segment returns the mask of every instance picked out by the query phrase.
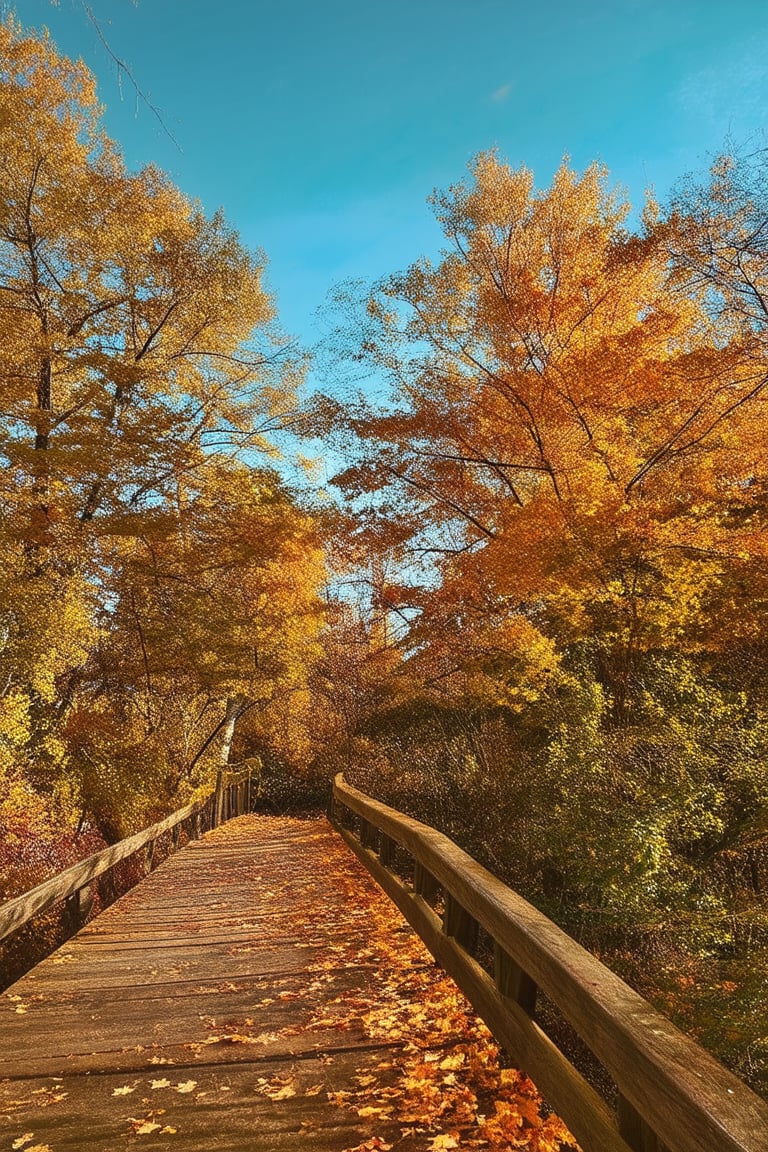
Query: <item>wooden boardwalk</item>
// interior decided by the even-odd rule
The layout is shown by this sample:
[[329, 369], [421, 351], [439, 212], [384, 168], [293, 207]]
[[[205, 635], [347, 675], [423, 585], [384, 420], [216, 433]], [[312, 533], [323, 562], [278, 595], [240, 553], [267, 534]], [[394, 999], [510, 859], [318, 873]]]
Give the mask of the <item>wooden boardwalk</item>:
[[[423, 1002], [425, 973], [435, 971], [429, 954], [325, 821], [245, 816], [218, 828], [174, 856], [0, 997], [0, 1148], [59, 1151], [134, 1148], [306, 1150], [384, 1149], [397, 1140], [399, 1150], [451, 1146], [451, 1136], [435, 1137], [457, 1123], [456, 1099], [444, 1107], [441, 1125], [434, 1092], [457, 1079], [450, 1070], [467, 1061], [467, 1037], [481, 1035], [460, 999], [451, 1018], [429, 1021], [430, 1007]], [[392, 1053], [410, 1047], [400, 1019], [420, 1020], [429, 1051], [421, 1049], [412, 1068], [432, 1095], [432, 1124], [408, 1127], [406, 1108], [393, 1115], [391, 1099], [404, 1100], [403, 1073]], [[529, 1116], [536, 1107], [524, 1092], [518, 1103]], [[384, 922], [390, 943], [382, 947]]]

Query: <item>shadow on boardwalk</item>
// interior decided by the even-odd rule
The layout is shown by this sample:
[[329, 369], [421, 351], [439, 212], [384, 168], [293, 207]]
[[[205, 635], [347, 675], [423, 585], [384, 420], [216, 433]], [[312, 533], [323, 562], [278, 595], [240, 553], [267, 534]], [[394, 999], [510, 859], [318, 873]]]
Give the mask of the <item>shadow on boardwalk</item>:
[[3, 995], [0, 1013], [0, 1126], [4, 1147], [55, 1152], [78, 1149], [154, 1148], [283, 1150], [424, 1149], [528, 1147], [536, 1152], [556, 1152], [568, 1138], [559, 1121], [539, 1118], [539, 1101], [529, 1080], [498, 1066], [498, 1050], [452, 982], [437, 969], [419, 941], [325, 821], [244, 816], [191, 843]]

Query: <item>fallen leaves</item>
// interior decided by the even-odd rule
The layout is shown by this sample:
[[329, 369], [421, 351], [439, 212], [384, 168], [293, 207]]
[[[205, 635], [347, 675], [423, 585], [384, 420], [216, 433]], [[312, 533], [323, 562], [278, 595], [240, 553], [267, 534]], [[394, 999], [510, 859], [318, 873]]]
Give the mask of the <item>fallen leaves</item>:
[[385, 1142], [381, 1137], [375, 1137], [360, 1143], [353, 1148], [345, 1150], [345, 1152], [389, 1152], [393, 1148], [392, 1144]]
[[404, 926], [398, 911], [346, 855], [343, 847], [329, 846], [325, 864], [337, 883], [347, 884], [345, 906], [364, 916], [365, 930], [361, 935], [350, 922], [347, 940], [339, 944], [339, 903], [325, 909], [319, 901], [312, 926], [319, 937], [324, 920], [328, 924], [329, 947], [309, 967], [315, 971], [368, 967], [373, 971], [363, 999], [359, 987], [319, 1003], [307, 1028], [335, 1027], [360, 1028], [368, 1042], [380, 1041], [391, 1053], [380, 1069], [360, 1068], [353, 1090], [328, 1091], [327, 1098], [332, 1105], [355, 1113], [359, 1120], [384, 1127], [384, 1132], [344, 1152], [383, 1147], [396, 1123], [399, 1127], [399, 1139], [425, 1152], [448, 1152], [459, 1147], [498, 1152], [514, 1148], [535, 1152], [564, 1152], [578, 1147], [558, 1117], [542, 1115], [540, 1098], [533, 1084], [520, 1072], [501, 1068], [499, 1047], [451, 979], [433, 963], [417, 936]]
[[62, 1091], [59, 1084], [55, 1084], [51, 1086], [44, 1086], [40, 1088], [32, 1090], [31, 1096], [40, 1096], [45, 1098], [38, 1101], [39, 1106], [43, 1107], [47, 1107], [53, 1104], [60, 1103], [68, 1097], [68, 1092]]
[[137, 1135], [147, 1135], [160, 1130], [161, 1124], [150, 1120], [146, 1121], [131, 1119], [132, 1130]]
[[293, 1075], [286, 1076], [276, 1075], [269, 1079], [262, 1077], [258, 1078], [256, 1091], [274, 1101], [278, 1101], [290, 1098], [298, 1095]]
[[[396, 911], [334, 835], [319, 838], [316, 876], [300, 878], [312, 911], [302, 919], [296, 874], [289, 870], [270, 880], [274, 911], [283, 931], [287, 895], [296, 918], [294, 947], [301, 948], [298, 970], [255, 980], [202, 982], [194, 991], [213, 997], [212, 1015], [200, 1014], [184, 1048], [201, 1062], [197, 1077], [173, 1081], [168, 1074], [173, 1062], [156, 1043], [132, 1048], [150, 1066], [141, 1079], [120, 1072], [102, 1091], [133, 1138], [170, 1139], [180, 1131], [182, 1144], [193, 1132], [184, 1120], [199, 1108], [224, 1107], [227, 1096], [238, 1108], [258, 1103], [264, 1109], [296, 1109], [296, 1128], [309, 1135], [327, 1122], [327, 1109], [343, 1109], [351, 1124], [353, 1152], [449, 1152], [473, 1148], [485, 1152], [571, 1152], [576, 1146], [557, 1117], [542, 1116], [540, 1099], [532, 1083], [516, 1071], [501, 1068], [499, 1049], [451, 980], [434, 963]], [[43, 1108], [66, 1098], [61, 1084], [50, 1078], [28, 1103]], [[26, 1130], [12, 1146], [14, 1152], [47, 1152]], [[241, 1069], [230, 1084], [208, 1068], [225, 1066]], [[18, 1129], [35, 1127], [34, 1113], [18, 1118]], [[344, 1074], [357, 1044], [362, 1045], [352, 1075]], [[6, 1011], [34, 1001], [31, 996], [9, 1002]], [[232, 1015], [227, 1006], [229, 993], [243, 1015]], [[308, 1059], [285, 1060], [286, 1052], [299, 1052]], [[273, 1048], [283, 1065], [268, 1064]], [[253, 1059], [260, 1060], [264, 1075], [256, 1076]], [[130, 1096], [132, 1118], [120, 1099]]]
[[280, 1100], [292, 1097], [296, 1095], [296, 1090], [290, 1086], [286, 1086], [274, 1092], [270, 1092], [264, 1093], [274, 1100]]
[[129, 1133], [137, 1136], [157, 1134], [162, 1135], [175, 1135], [178, 1131], [177, 1127], [156, 1118], [165, 1115], [165, 1109], [156, 1109], [148, 1112], [146, 1116], [137, 1118], [129, 1117]]

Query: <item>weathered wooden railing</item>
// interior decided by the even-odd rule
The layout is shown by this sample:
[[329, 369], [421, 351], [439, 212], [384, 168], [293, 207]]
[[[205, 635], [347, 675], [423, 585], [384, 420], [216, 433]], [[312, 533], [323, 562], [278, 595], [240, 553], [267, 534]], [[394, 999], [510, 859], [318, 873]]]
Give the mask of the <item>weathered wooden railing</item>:
[[[417, 932], [437, 961], [452, 977], [514, 1061], [526, 1071], [588, 1152], [768, 1152], [768, 1105], [557, 926], [439, 832], [376, 801], [347, 784], [340, 773], [334, 782], [329, 813], [332, 823]], [[552, 1001], [614, 1080], [619, 1095], [616, 1109], [611, 1109], [534, 1020], [538, 989]], [[493, 978], [474, 956], [480, 926], [493, 940], [494, 972]], [[406, 884], [394, 869], [411, 859], [414, 882]], [[440, 917], [432, 905], [443, 906]]]
[[214, 805], [214, 821], [215, 827], [233, 817], [244, 813], [250, 810], [252, 787], [252, 770], [248, 769], [233, 775], [220, 771], [217, 777], [216, 788], [212, 798]]
[[111, 903], [115, 895], [111, 872], [117, 864], [143, 851], [143, 874], [150, 873], [156, 862], [156, 847], [160, 837], [170, 832], [170, 851], [179, 848], [182, 832], [186, 832], [189, 839], [197, 839], [205, 832], [225, 821], [250, 810], [251, 773], [229, 777], [220, 773], [215, 791], [203, 800], [178, 810], [163, 820], [81, 861], [24, 894], [0, 906], [0, 942], [17, 931], [35, 917], [58, 903], [65, 902], [67, 925], [72, 933], [84, 923], [93, 907], [95, 892], [98, 885], [102, 904]]

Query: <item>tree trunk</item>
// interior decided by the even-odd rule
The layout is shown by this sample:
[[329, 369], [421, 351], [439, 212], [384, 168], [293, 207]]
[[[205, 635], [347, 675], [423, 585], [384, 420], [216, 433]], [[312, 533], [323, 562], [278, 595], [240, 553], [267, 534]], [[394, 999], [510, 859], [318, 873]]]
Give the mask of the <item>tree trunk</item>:
[[236, 723], [243, 709], [243, 699], [239, 696], [232, 696], [227, 699], [225, 718], [222, 728], [222, 737], [219, 756], [219, 764], [222, 771], [226, 770], [229, 760]]

